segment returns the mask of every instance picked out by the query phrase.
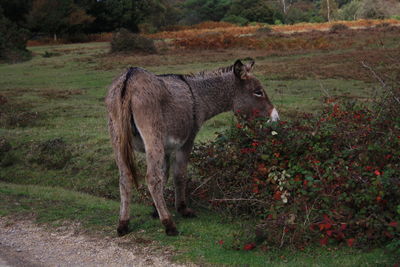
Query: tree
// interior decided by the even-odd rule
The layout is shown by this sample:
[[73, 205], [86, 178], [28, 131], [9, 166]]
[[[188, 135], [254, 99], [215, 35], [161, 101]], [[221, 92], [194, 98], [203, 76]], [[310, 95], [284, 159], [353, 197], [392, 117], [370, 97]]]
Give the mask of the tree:
[[329, 22], [333, 19], [338, 9], [338, 3], [334, 0], [322, 0], [321, 5], [321, 15], [326, 18]]
[[283, 13], [286, 15], [288, 12], [288, 11], [292, 4], [293, 0], [279, 0], [279, 2], [282, 8]]
[[91, 16], [86, 14], [85, 10], [74, 4], [72, 0], [34, 0], [33, 3], [32, 8], [28, 15], [28, 24], [31, 30], [37, 32], [43, 32], [54, 36], [54, 40], [57, 40], [57, 34], [68, 32], [73, 32], [79, 30], [84, 25], [90, 23], [95, 19]]
[[0, 60], [11, 62], [17, 62], [22, 60], [26, 60], [30, 58], [30, 52], [26, 49], [26, 45], [28, 38], [28, 32], [20, 27], [14, 22], [11, 21], [4, 15], [3, 10], [0, 5]]
[[360, 1], [360, 6], [356, 14], [357, 18], [370, 19], [379, 19], [388, 18], [394, 15], [396, 15], [400, 14], [400, 5], [399, 1], [395, 0], [364, 0]]
[[187, 13], [187, 17], [191, 17], [191, 22], [209, 21], [218, 21], [224, 18], [229, 9], [231, 4], [231, 0], [188, 0], [184, 5]]
[[229, 12], [228, 10], [228, 15], [233, 15], [245, 18], [249, 21], [257, 22], [274, 23], [274, 12], [267, 3], [263, 0], [233, 0]]
[[354, 0], [343, 6], [338, 12], [338, 18], [342, 20], [356, 20], [357, 18], [357, 14], [361, 6], [361, 2], [357, 0]]
[[32, 0], [12, 0], [14, 1], [6, 0], [0, 0], [0, 7], [1, 7], [3, 11], [3, 15], [10, 21], [16, 24], [20, 27], [26, 27], [26, 16], [29, 12], [31, 8], [32, 4]]

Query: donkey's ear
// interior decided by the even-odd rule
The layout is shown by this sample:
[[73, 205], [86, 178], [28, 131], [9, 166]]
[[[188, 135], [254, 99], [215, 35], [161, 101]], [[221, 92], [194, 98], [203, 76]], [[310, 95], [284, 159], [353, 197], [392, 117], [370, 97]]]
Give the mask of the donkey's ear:
[[250, 61], [249, 63], [245, 64], [242, 63], [241, 60], [236, 60], [236, 62], [234, 64], [234, 74], [240, 79], [244, 80], [249, 78], [249, 74], [253, 68], [254, 64], [255, 63], [253, 59], [249, 59]]

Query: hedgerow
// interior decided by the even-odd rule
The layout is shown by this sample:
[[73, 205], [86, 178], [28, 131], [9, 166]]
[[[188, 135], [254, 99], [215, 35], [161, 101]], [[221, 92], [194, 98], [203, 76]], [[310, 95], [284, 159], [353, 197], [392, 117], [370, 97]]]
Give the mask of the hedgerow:
[[253, 118], [245, 118], [238, 113], [238, 123], [222, 134], [214, 141], [196, 146], [194, 151], [192, 161], [195, 168], [204, 179], [192, 189], [193, 202], [206, 203], [214, 209], [236, 216], [243, 216], [252, 221], [250, 233], [256, 245], [265, 246], [277, 246], [290, 245], [301, 247], [316, 243], [321, 245], [338, 244], [362, 247], [390, 243], [392, 248], [399, 249], [400, 231], [400, 90], [397, 84], [375, 105], [366, 105], [354, 102], [341, 102], [333, 98], [326, 98], [326, 106], [322, 113], [316, 115], [303, 113], [293, 120], [270, 123], [258, 117], [255, 109]]

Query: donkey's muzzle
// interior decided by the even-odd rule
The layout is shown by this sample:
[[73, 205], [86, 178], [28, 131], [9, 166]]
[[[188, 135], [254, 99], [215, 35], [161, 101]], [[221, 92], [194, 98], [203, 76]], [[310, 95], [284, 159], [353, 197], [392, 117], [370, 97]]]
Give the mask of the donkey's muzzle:
[[270, 120], [269, 118], [268, 122], [274, 122], [279, 120], [279, 118], [280, 120], [279, 115], [276, 109], [274, 107], [270, 114]]

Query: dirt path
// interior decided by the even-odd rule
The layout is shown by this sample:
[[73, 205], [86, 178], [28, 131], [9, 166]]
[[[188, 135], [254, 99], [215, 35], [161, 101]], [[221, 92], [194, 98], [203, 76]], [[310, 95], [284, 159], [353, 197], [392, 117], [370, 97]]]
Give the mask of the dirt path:
[[152, 248], [136, 245], [126, 238], [107, 238], [92, 237], [80, 234], [72, 229], [77, 227], [62, 227], [56, 230], [50, 230], [42, 228], [29, 221], [23, 221], [13, 222], [8, 218], [0, 217], [0, 266], [182, 266], [171, 263], [168, 259], [173, 253], [167, 249], [160, 252]]

